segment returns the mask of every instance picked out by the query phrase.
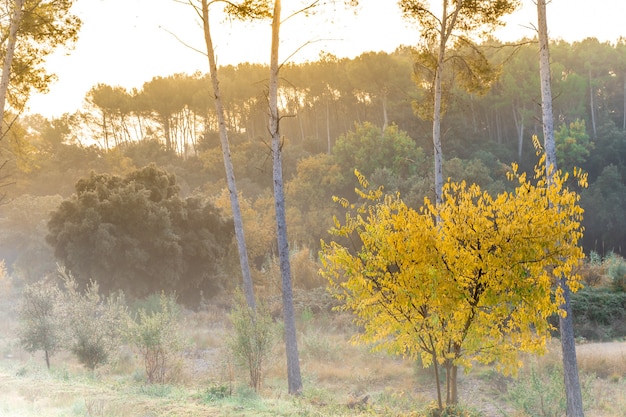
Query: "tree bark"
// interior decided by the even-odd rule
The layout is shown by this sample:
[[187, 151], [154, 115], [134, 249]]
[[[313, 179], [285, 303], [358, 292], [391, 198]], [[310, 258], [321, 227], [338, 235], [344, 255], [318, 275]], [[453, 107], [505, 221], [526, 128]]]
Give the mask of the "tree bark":
[[[557, 284], [563, 291], [564, 302], [561, 307], [566, 313], [566, 317], [560, 317], [559, 322], [563, 360], [564, 375], [567, 403], [567, 417], [584, 417], [581, 391], [578, 372], [572, 314], [570, 302], [570, 290], [565, 278], [561, 276]], [[543, 122], [544, 144], [546, 155], [546, 166], [548, 183], [557, 168], [556, 153], [554, 137], [552, 102], [550, 79], [549, 42], [547, 30], [546, 0], [537, 0], [538, 16], [538, 29], [540, 53], [540, 73], [542, 104], [542, 116]]]
[[247, 304], [252, 310], [256, 310], [256, 305], [253, 286], [249, 264], [242, 218], [232, 161], [230, 151], [225, 119], [225, 112], [222, 103], [213, 44], [210, 32], [210, 27], [208, 5], [208, 0], [202, 0], [202, 14], [206, 47], [210, 70], [210, 74], [215, 100], [215, 105], [219, 128], [220, 137], [227, 182], [232, 210], [240, 264], [242, 272], [244, 292]]
[[279, 68], [278, 61], [281, 6], [281, 0], [275, 0], [272, 24], [272, 34], [269, 83], [269, 127], [272, 143], [273, 169], [273, 179], [279, 260], [282, 279], [282, 291], [284, 322], [284, 333], [286, 348], [288, 379], [288, 393], [293, 394], [300, 394], [302, 390], [302, 383], [296, 334], [291, 277], [286, 221], [285, 203], [282, 172], [282, 160], [281, 155], [282, 147], [279, 129], [278, 94], [278, 82]]
[[0, 81], [0, 140], [4, 137], [5, 133], [4, 124], [4, 117], [5, 113], [8, 89], [10, 79], [12, 63], [17, 42], [17, 34], [21, 22], [24, 3], [24, 0], [15, 0], [11, 21], [3, 65], [2, 74]]

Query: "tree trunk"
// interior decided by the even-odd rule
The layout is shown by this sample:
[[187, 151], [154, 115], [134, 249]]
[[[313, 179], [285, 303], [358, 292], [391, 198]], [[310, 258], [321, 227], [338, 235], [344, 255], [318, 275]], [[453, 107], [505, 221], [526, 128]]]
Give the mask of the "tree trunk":
[[450, 374], [450, 393], [449, 404], [458, 404], [458, 383], [457, 385], [458, 379], [458, 366], [452, 364], [449, 370]]
[[[445, 23], [442, 24], [442, 30], [440, 43], [437, 60], [437, 68], [435, 76], [434, 89], [433, 127], [432, 129], [434, 152], [434, 166], [435, 188], [435, 200], [437, 208], [442, 202], [443, 178], [443, 168], [442, 170], [443, 161], [441, 141], [441, 116], [442, 94], [442, 73], [444, 65], [445, 43], [443, 30]], [[444, 22], [446, 13], [444, 6]]]
[[330, 155], [332, 151], [331, 139], [330, 126], [330, 115], [329, 104], [330, 100], [328, 99], [327, 98], [326, 105], [326, 125], [327, 145], [327, 153]]
[[624, 74], [623, 89], [623, 101], [624, 99], [623, 106], [623, 122], [622, 129], [625, 130], [626, 130], [626, 74]]
[[543, 129], [546, 159], [547, 178], [550, 179], [557, 166], [555, 145], [554, 138], [553, 113], [552, 104], [551, 83], [549, 55], [549, 43], [547, 31], [546, 6], [545, 0], [538, 0], [537, 4], [538, 12], [538, 28], [540, 55], [540, 79], [542, 103], [542, 115]]
[[17, 33], [22, 19], [22, 15], [24, 0], [15, 0], [11, 21], [3, 65], [2, 74], [0, 81], [0, 140], [4, 137], [5, 133], [4, 126], [4, 117], [6, 105], [9, 82], [10, 82], [11, 68], [17, 41]]
[[164, 132], [166, 150], [171, 151], [172, 149], [171, 136], [171, 124], [170, 115], [162, 115], [162, 120]]
[[516, 132], [518, 137], [518, 163], [522, 162], [523, 143], [524, 131], [524, 114], [525, 110], [523, 107], [519, 114], [519, 118], [517, 109], [515, 105], [513, 105], [513, 116], [516, 128]]
[[275, 0], [272, 24], [272, 36], [269, 83], [269, 111], [270, 115], [269, 126], [272, 143], [273, 169], [273, 179], [277, 234], [278, 249], [282, 282], [282, 289], [284, 324], [284, 333], [286, 348], [288, 379], [288, 390], [290, 394], [300, 394], [302, 390], [302, 383], [296, 334], [289, 255], [289, 249], [287, 235], [284, 191], [283, 186], [281, 150], [282, 146], [279, 128], [278, 97], [278, 83], [279, 67], [278, 62], [281, 0]]
[[437, 54], [437, 64], [434, 83], [433, 130], [434, 159], [435, 189], [436, 205], [439, 206], [442, 202], [443, 180], [443, 160], [441, 140], [442, 98], [443, 94], [442, 79], [445, 59], [446, 45], [456, 21], [460, 8], [461, 7], [457, 7], [452, 15], [448, 16], [447, 6], [448, 2], [444, 0], [439, 35], [440, 36]]
[[387, 91], [385, 91], [381, 97], [383, 114], [383, 124], [382, 131], [384, 132], [388, 126], [389, 122], [388, 113], [388, 106]]
[[567, 312], [566, 317], [559, 317], [559, 327], [561, 339], [564, 373], [564, 377], [567, 401], [567, 417], [584, 417], [580, 383], [577, 363], [574, 331], [571, 304], [570, 305], [571, 293], [564, 277], [559, 278], [559, 285], [563, 290], [564, 304], [560, 307]]
[[589, 90], [590, 98], [590, 110], [592, 125], [593, 139], [595, 140], [597, 136], [596, 120], [595, 115], [595, 106], [593, 86], [592, 85], [591, 70], [589, 70], [588, 73]]
[[433, 365], [436, 383], [437, 393], [437, 398], [439, 410], [443, 410], [443, 404], [441, 392], [441, 384], [439, 372], [439, 367], [438, 360], [435, 347], [431, 339], [431, 344], [433, 351]]
[[[567, 417], [584, 417], [581, 391], [578, 373], [573, 326], [573, 321], [570, 301], [570, 290], [563, 275], [557, 282], [563, 292], [564, 302], [561, 307], [566, 313], [566, 317], [560, 317], [559, 322], [563, 360], [564, 375], [567, 403]], [[552, 175], [557, 169], [553, 122], [552, 101], [550, 78], [550, 70], [546, 10], [546, 0], [537, 0], [540, 55], [540, 70], [544, 143], [546, 155], [546, 162], [547, 178], [549, 183]]]
[[210, 28], [208, 6], [208, 0], [202, 0], [202, 11], [205, 40], [209, 62], [210, 74], [215, 100], [215, 105], [219, 128], [220, 138], [227, 181], [234, 224], [240, 263], [243, 279], [244, 292], [247, 304], [252, 310], [256, 310], [256, 305], [245, 239], [241, 212], [236, 185], [234, 171], [230, 151], [225, 119], [225, 114], [221, 97], [213, 44], [210, 32]]

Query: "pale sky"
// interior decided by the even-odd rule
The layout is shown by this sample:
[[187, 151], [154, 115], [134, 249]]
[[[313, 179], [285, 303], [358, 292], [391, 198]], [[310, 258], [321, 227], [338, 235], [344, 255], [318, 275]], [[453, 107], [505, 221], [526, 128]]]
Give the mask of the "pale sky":
[[[87, 91], [99, 83], [128, 88], [139, 88], [154, 77], [181, 73], [208, 72], [207, 58], [182, 43], [204, 51], [204, 41], [202, 29], [192, 8], [175, 0], [78, 0], [72, 10], [84, 21], [75, 50], [57, 52], [47, 60], [49, 70], [58, 76], [58, 81], [51, 85], [49, 94], [33, 96], [29, 103], [30, 113], [40, 113], [47, 117], [57, 117], [64, 113], [72, 113], [81, 108]], [[418, 29], [402, 20], [395, 0], [361, 0], [357, 14], [346, 12], [339, 5], [336, 11], [312, 17], [299, 16], [287, 21], [282, 28], [281, 60], [302, 47], [291, 60], [297, 62], [316, 59], [322, 50], [340, 57], [353, 57], [368, 51], [392, 51], [399, 45], [414, 45], [418, 38]], [[551, 39], [561, 38], [571, 42], [594, 36], [601, 41], [615, 42], [620, 36], [626, 36], [626, 30], [623, 21], [626, 14], [626, 3], [622, 0], [552, 0], [547, 9]], [[213, 39], [218, 57], [218, 65], [235, 64], [242, 62], [267, 62], [269, 57], [270, 33], [269, 21], [253, 24], [226, 21], [215, 12], [211, 19]], [[535, 35], [531, 25], [536, 22], [536, 7], [532, 0], [522, 0], [522, 8], [506, 19], [507, 25], [495, 34], [501, 40], [514, 40]], [[283, 2], [283, 16], [287, 15], [289, 0]]]

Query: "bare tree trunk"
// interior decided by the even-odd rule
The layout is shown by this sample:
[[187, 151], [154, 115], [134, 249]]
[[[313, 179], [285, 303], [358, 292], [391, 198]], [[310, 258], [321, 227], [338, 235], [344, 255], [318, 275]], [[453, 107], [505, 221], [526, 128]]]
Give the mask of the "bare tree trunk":
[[168, 115], [166, 116], [162, 116], [162, 120], [164, 132], [166, 150], [170, 151], [173, 150], [171, 140], [171, 117], [172, 116]]
[[330, 124], [330, 113], [329, 106], [330, 100], [326, 100], [326, 125], [327, 145], [327, 153], [330, 155], [332, 151], [331, 141]]
[[273, 179], [277, 232], [278, 250], [282, 280], [282, 289], [284, 324], [284, 333], [286, 348], [288, 379], [288, 390], [290, 394], [300, 394], [302, 390], [302, 383], [296, 334], [289, 254], [289, 248], [287, 236], [285, 202], [283, 185], [281, 152], [282, 144], [279, 130], [278, 95], [278, 82], [279, 68], [278, 61], [281, 6], [281, 0], [275, 0], [272, 24], [272, 35], [269, 82], [269, 110], [270, 114], [269, 127], [272, 140], [273, 170]]
[[5, 112], [8, 88], [10, 80], [11, 70], [14, 54], [17, 42], [17, 34], [22, 18], [24, 0], [15, 0], [11, 21], [3, 65], [2, 74], [0, 81], [0, 141], [4, 136], [5, 132], [4, 127], [4, 116]]
[[388, 126], [389, 122], [388, 111], [388, 105], [387, 107], [388, 102], [387, 97], [387, 92], [385, 88], [385, 91], [382, 96], [381, 100], [382, 102], [383, 118], [383, 122], [382, 131], [384, 132]]
[[[443, 29], [442, 30], [440, 44], [437, 58], [438, 62], [435, 76], [434, 93], [433, 125], [432, 129], [434, 153], [435, 200], [436, 206], [440, 206], [442, 202], [443, 180], [443, 161], [441, 139], [441, 117], [442, 95], [442, 73], [444, 65], [445, 43]], [[444, 23], [445, 21], [446, 11], [444, 5]], [[443, 22], [442, 27], [445, 27]]]
[[433, 130], [432, 128], [434, 152], [435, 187], [436, 205], [438, 206], [442, 203], [443, 181], [443, 160], [441, 140], [442, 99], [443, 93], [442, 81], [445, 59], [446, 45], [456, 21], [460, 8], [461, 7], [457, 7], [452, 15], [448, 17], [448, 1], [443, 2], [442, 18], [440, 26], [439, 41], [437, 56], [437, 64], [434, 83]]
[[624, 74], [624, 109], [623, 107], [624, 112], [624, 116], [622, 120], [622, 130], [626, 130], [626, 74]]
[[622, 129], [625, 130], [626, 130], [626, 74], [624, 74], [623, 91], [623, 100], [624, 98], [623, 107], [623, 124]]
[[[561, 276], [557, 284], [563, 291], [564, 302], [561, 307], [566, 313], [565, 317], [560, 316], [559, 323], [563, 359], [564, 375], [567, 403], [567, 417], [584, 417], [581, 391], [578, 372], [572, 314], [570, 302], [570, 290], [565, 278]], [[552, 99], [550, 80], [549, 44], [547, 29], [546, 0], [537, 0], [538, 14], [538, 23], [540, 54], [540, 70], [544, 143], [546, 155], [546, 162], [547, 178], [549, 182], [552, 175], [557, 169], [553, 122]]]
[[594, 92], [592, 84], [591, 71], [590, 69], [588, 72], [589, 91], [590, 97], [590, 109], [592, 125], [593, 137], [594, 141], [596, 139], [597, 135], [596, 121], [595, 114], [595, 107]]
[[438, 360], [435, 347], [431, 339], [431, 343], [433, 354], [433, 365], [436, 383], [437, 391], [437, 398], [439, 410], [443, 410], [443, 404], [441, 392], [441, 384], [439, 372], [439, 367]]
[[500, 114], [498, 109], [496, 106], [496, 125], [497, 143], [501, 145], [502, 143], [502, 123]]
[[243, 279], [244, 292], [248, 306], [253, 310], [256, 310], [256, 305], [246, 245], [241, 212], [236, 185], [234, 171], [230, 151], [225, 119], [225, 114], [222, 102], [216, 65], [214, 49], [210, 32], [210, 28], [208, 6], [208, 0], [202, 0], [202, 15], [204, 30], [205, 40], [209, 62], [210, 72], [215, 101], [216, 112], [218, 120], [221, 144], [228, 188], [229, 192], [239, 256]]
[[450, 373], [450, 400], [449, 404], [458, 404], [458, 366], [452, 364], [449, 371]]
[[518, 117], [517, 107], [513, 104], [513, 116], [516, 128], [518, 139], [518, 162], [521, 163], [522, 157], [523, 148], [524, 128], [524, 109], [522, 108]]

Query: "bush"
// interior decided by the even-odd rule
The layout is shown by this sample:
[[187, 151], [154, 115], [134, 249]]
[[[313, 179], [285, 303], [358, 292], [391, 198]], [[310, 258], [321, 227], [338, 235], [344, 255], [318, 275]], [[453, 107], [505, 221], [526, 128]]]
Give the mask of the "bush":
[[103, 364], [107, 363], [110, 357], [117, 349], [121, 343], [121, 339], [127, 320], [127, 313], [123, 305], [123, 296], [102, 297], [99, 293], [99, 288], [97, 282], [91, 281], [84, 293], [78, 292], [78, 285], [71, 274], [60, 268], [59, 273], [65, 287], [65, 292], [62, 306], [67, 334], [67, 345], [70, 351], [78, 358], [79, 362], [91, 370]]
[[139, 308], [136, 318], [130, 324], [128, 330], [128, 336], [130, 340], [139, 351], [143, 359], [147, 382], [151, 384], [155, 383], [164, 384], [170, 380], [176, 356], [182, 352], [184, 344], [182, 342], [178, 329], [179, 308], [174, 297], [161, 294], [158, 309], [149, 309]]
[[232, 389], [229, 385], [221, 384], [213, 384], [206, 389], [201, 396], [201, 401], [204, 403], [209, 403], [217, 401], [223, 399], [232, 395]]
[[[566, 398], [562, 364], [547, 364], [541, 367], [531, 364], [527, 372], [521, 373], [518, 379], [509, 389], [509, 396], [515, 407], [529, 416], [538, 417], [560, 417], [566, 415]], [[582, 375], [581, 380], [581, 385], [584, 407], [591, 401], [590, 387], [594, 377]]]
[[236, 365], [249, 372], [250, 379], [249, 384], [256, 392], [261, 388], [264, 369], [272, 351], [275, 343], [276, 327], [266, 306], [262, 302], [258, 304], [256, 312], [249, 308], [241, 292], [237, 291], [235, 295], [235, 302], [229, 318], [233, 328], [233, 332], [228, 341], [228, 346]]
[[572, 295], [572, 311], [575, 329], [575, 333], [577, 337], [583, 337], [588, 340], [610, 340], [626, 336], [626, 292], [613, 292], [606, 289], [597, 289], [587, 288]]
[[529, 373], [520, 377], [509, 389], [509, 395], [516, 408], [524, 412], [530, 416], [539, 417], [560, 417], [565, 414], [566, 406], [565, 390], [562, 371], [559, 370], [557, 366], [553, 365], [545, 367], [543, 373], [539, 372], [536, 367], [531, 365]]
[[29, 352], [44, 351], [46, 365], [50, 370], [50, 358], [61, 346], [63, 325], [60, 314], [61, 291], [57, 286], [43, 280], [25, 287], [19, 307], [20, 328], [19, 333], [20, 344]]
[[606, 270], [607, 275], [611, 278], [612, 282], [612, 289], [615, 291], [626, 292], [626, 262], [623, 258], [618, 255], [612, 253], [608, 256], [604, 258], [604, 263]]

